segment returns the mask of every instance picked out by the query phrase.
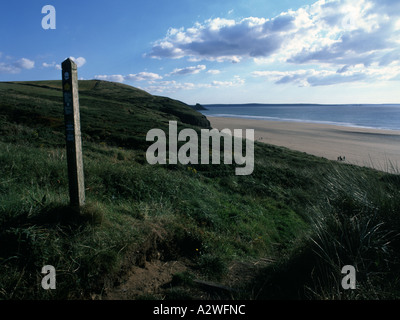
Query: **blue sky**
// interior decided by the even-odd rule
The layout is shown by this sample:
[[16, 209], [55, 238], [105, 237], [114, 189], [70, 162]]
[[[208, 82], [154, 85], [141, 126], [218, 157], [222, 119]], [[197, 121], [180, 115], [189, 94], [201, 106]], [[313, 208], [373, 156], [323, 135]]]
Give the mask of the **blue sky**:
[[[74, 57], [79, 67], [79, 77], [83, 79], [99, 79], [120, 82], [143, 89], [153, 94], [171, 97], [189, 103], [246, 103], [250, 102], [269, 103], [400, 103], [400, 1], [396, 0], [279, 0], [206, 0], [86, 1], [69, 0], [25, 1], [2, 1], [0, 13], [0, 81], [61, 79], [59, 66], [66, 57]], [[50, 4], [56, 9], [56, 29], [42, 29], [42, 7]]]

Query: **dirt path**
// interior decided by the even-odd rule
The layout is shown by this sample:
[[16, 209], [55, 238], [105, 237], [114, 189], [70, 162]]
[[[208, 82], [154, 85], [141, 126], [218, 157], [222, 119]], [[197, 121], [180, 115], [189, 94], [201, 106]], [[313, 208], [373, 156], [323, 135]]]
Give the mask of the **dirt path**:
[[[188, 298], [192, 298], [198, 300], [206, 300], [211, 298], [216, 295], [222, 298], [228, 298], [231, 293], [226, 290], [221, 291], [221, 287], [227, 287], [232, 288], [233, 292], [239, 292], [235, 290], [242, 287], [254, 278], [258, 271], [270, 263], [268, 259], [261, 259], [256, 261], [246, 262], [234, 262], [229, 266], [225, 277], [218, 283], [206, 281], [201, 277], [201, 271], [195, 269], [192, 261], [184, 259], [180, 261], [163, 261], [159, 260], [147, 261], [143, 267], [133, 266], [127, 276], [127, 280], [116, 287], [106, 290], [101, 298], [107, 300], [123, 300], [148, 299], [165, 299], [171, 298], [171, 291], [175, 294], [180, 294], [179, 298], [183, 299]], [[201, 284], [197, 283], [188, 287], [181, 287], [172, 284], [173, 275], [186, 272], [194, 275], [196, 279], [200, 279]]]
[[111, 300], [129, 300], [147, 296], [154, 297], [158, 295], [162, 295], [165, 288], [172, 280], [174, 274], [183, 272], [187, 270], [187, 266], [183, 262], [177, 261], [169, 261], [165, 262], [158, 260], [147, 262], [144, 267], [133, 266], [129, 273], [127, 281], [119, 286], [106, 291], [106, 299]]

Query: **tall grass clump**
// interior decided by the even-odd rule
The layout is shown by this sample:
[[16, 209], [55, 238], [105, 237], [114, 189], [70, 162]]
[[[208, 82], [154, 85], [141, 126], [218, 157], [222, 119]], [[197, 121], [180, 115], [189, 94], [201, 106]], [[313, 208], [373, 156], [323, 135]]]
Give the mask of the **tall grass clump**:
[[[315, 201], [308, 210], [309, 232], [303, 237], [286, 257], [262, 271], [253, 284], [252, 290], [258, 299], [297, 299], [350, 300], [391, 299], [400, 297], [400, 227], [399, 220], [400, 198], [400, 180], [399, 176], [346, 165], [332, 165], [319, 177], [321, 189], [315, 197]], [[356, 289], [345, 290], [342, 286], [342, 280], [346, 274], [341, 274], [342, 268], [347, 265], [355, 266], [356, 274]]]
[[[309, 288], [315, 298], [330, 299], [378, 299], [399, 296], [399, 279], [398, 275], [400, 258], [398, 237], [400, 233], [398, 213], [399, 213], [399, 180], [397, 176], [381, 173], [379, 179], [374, 178], [370, 171], [364, 171], [350, 166], [332, 167], [321, 183], [324, 190], [325, 200], [321, 199], [319, 205], [315, 207], [311, 220], [312, 230], [310, 240], [312, 249], [315, 255], [314, 278]], [[356, 270], [357, 288], [353, 290], [342, 290], [341, 279], [345, 276], [340, 272], [345, 265], [353, 265]]]

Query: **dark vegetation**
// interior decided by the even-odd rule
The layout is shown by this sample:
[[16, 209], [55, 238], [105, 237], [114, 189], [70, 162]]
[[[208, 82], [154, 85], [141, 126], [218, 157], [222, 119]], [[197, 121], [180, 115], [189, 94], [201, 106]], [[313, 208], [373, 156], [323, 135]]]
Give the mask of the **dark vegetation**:
[[195, 104], [197, 105], [191, 106], [194, 110], [202, 111], [200, 110], [207, 110], [205, 107], [198, 103]]
[[[190, 261], [191, 271], [175, 275], [170, 292], [163, 296], [155, 294], [149, 298], [190, 298], [195, 277], [222, 282], [233, 262], [269, 258], [273, 262], [257, 271], [249, 281], [240, 283], [238, 297], [246, 299], [390, 299], [399, 297], [400, 221], [399, 217], [400, 191], [400, 176], [330, 161], [283, 148], [255, 143], [255, 170], [251, 176], [236, 176], [231, 165], [148, 165], [144, 153], [151, 143], [146, 141], [146, 133], [153, 128], [167, 129], [169, 120], [177, 120], [179, 129], [189, 127], [197, 130], [210, 127], [207, 119], [183, 103], [168, 98], [152, 96], [141, 90], [120, 84], [98, 81], [79, 81], [81, 119], [87, 204], [79, 215], [69, 208], [67, 172], [66, 168], [61, 81], [42, 81], [38, 82], [0, 83], [0, 299], [90, 299], [95, 294], [100, 297], [105, 289], [114, 286], [131, 265], [140, 265], [152, 259]], [[44, 291], [41, 287], [41, 267], [52, 264], [57, 269], [57, 290]], [[357, 272], [357, 289], [346, 291], [341, 288], [341, 268], [345, 265], [355, 265]]]

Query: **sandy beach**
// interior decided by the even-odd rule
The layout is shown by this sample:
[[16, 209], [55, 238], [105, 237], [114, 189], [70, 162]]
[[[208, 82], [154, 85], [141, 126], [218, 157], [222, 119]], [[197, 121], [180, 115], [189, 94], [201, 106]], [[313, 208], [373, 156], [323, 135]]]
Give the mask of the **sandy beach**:
[[210, 121], [212, 127], [221, 130], [226, 128], [231, 129], [255, 129], [255, 140], [273, 145], [281, 146], [325, 158], [331, 160], [337, 160], [340, 156], [345, 158], [345, 162], [362, 166], [371, 167], [382, 171], [391, 172], [396, 172], [396, 168], [400, 168], [400, 131], [350, 127], [330, 125], [310, 123], [290, 122], [268, 121], [237, 118], [207, 117]]

